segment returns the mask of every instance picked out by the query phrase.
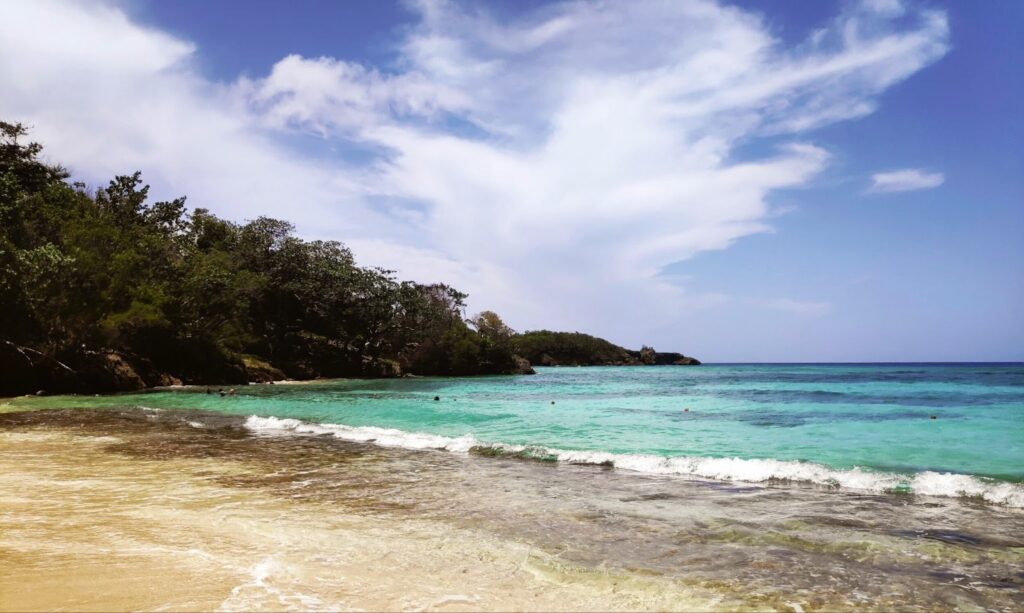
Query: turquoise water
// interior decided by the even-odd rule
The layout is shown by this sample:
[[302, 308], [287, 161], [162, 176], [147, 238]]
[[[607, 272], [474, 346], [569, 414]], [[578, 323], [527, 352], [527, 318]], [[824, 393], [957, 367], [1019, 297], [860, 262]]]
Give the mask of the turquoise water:
[[[239, 388], [237, 395], [225, 397], [191, 389], [102, 397], [18, 398], [13, 405], [76, 406], [143, 406], [157, 408], [188, 408], [303, 421], [249, 420], [260, 431], [305, 431], [411, 447], [436, 447], [459, 451], [482, 445], [563, 461], [600, 462], [644, 472], [692, 474], [706, 477], [758, 481], [772, 478], [805, 480], [865, 489], [891, 488], [904, 480], [923, 493], [980, 495], [1007, 502], [1024, 502], [1024, 364], [927, 365], [895, 364], [891, 365], [706, 365], [698, 367], [615, 367], [541, 368], [537, 376], [338, 381], [295, 385], [257, 385]], [[318, 430], [306, 424], [331, 424]], [[956, 475], [970, 475], [980, 479], [957, 479]], [[382, 432], [372, 428], [396, 429], [402, 432]]]

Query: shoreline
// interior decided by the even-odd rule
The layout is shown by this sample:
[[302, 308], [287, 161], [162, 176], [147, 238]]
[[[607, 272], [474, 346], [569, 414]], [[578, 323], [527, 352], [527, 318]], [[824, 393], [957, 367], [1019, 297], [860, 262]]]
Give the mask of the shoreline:
[[[1024, 562], [1024, 513], [965, 501], [831, 493], [805, 488], [774, 488], [631, 474], [595, 466], [561, 465], [380, 447], [319, 436], [267, 437], [246, 430], [242, 417], [185, 410], [54, 409], [0, 415], [1, 516], [20, 520], [0, 530], [4, 567], [23, 569], [2, 588], [1, 609], [156, 608], [132, 587], [156, 580], [155, 598], [176, 609], [244, 608], [497, 609], [798, 609], [831, 609], [972, 606], [999, 609], [1020, 608], [1024, 578], [1015, 570]], [[122, 600], [31, 603], [28, 594], [87, 596], [46, 584], [113, 555], [128, 588], [109, 588]], [[189, 602], [163, 582], [169, 577], [196, 587], [208, 600]], [[82, 540], [101, 529], [128, 535], [125, 542], [87, 543]], [[171, 541], [197, 530], [203, 537], [189, 546]], [[60, 567], [49, 552], [63, 542]]]
[[[160, 420], [131, 422], [131, 435], [75, 420], [60, 426], [47, 419], [45, 429], [0, 427], [0, 510], [18, 510], [20, 522], [34, 527], [19, 528], [0, 519], [0, 610], [136, 610], [144, 607], [183, 610], [596, 610], [706, 610], [722, 598], [710, 590], [689, 588], [657, 575], [609, 570], [570, 563], [534, 546], [466, 526], [454, 526], [435, 517], [412, 517], [397, 505], [363, 496], [345, 501], [311, 492], [296, 498], [259, 471], [258, 461], [232, 455], [204, 457], [205, 452], [179, 454], [137, 445], [132, 436], [172, 423]], [[244, 440], [233, 420], [204, 415], [215, 422], [219, 442]], [[74, 499], [75, 512], [53, 502], [64, 495]], [[100, 529], [105, 533], [97, 541], [92, 535]], [[358, 462], [358, 452], [345, 459]]]
[[372, 426], [357, 427], [340, 424], [311, 422], [298, 419], [251, 415], [246, 418], [244, 426], [261, 436], [328, 436], [351, 442], [416, 450], [437, 450], [486, 458], [502, 458], [520, 461], [606, 468], [650, 476], [655, 475], [684, 479], [711, 480], [724, 483], [764, 487], [805, 488], [841, 495], [847, 493], [902, 497], [911, 496], [961, 499], [973, 503], [1013, 509], [1024, 509], [1022, 482], [966, 473], [922, 471], [910, 475], [857, 467], [841, 468], [805, 461], [709, 456], [666, 456], [647, 454], [624, 454], [593, 450], [560, 449], [531, 445], [478, 441], [470, 435], [451, 437]]
[[[366, 374], [361, 376], [325, 377], [316, 377], [305, 379], [283, 379], [275, 380], [253, 379], [243, 382], [226, 383], [222, 382], [210, 383], [182, 383], [163, 385], [146, 385], [141, 387], [113, 390], [102, 388], [72, 392], [61, 391], [53, 392], [43, 389], [34, 392], [14, 395], [0, 395], [0, 402], [19, 398], [61, 396], [109, 396], [165, 390], [244, 387], [258, 385], [303, 385], [344, 381], [373, 381], [407, 379], [455, 379], [530, 376], [537, 373], [508, 372], [510, 373], [487, 373], [448, 375], [423, 375], [408, 373], [396, 376], [383, 375], [377, 376]], [[645, 368], [690, 367], [695, 364], [639, 364], [596, 363], [592, 364], [564, 364], [538, 365], [537, 368], [545, 368], [560, 369], [597, 367], [602, 368]]]
[[[742, 486], [807, 489], [838, 495], [854, 494], [876, 495], [907, 499], [940, 498], [1010, 509], [1024, 509], [1024, 482], [1002, 476], [934, 469], [905, 472], [884, 467], [860, 466], [837, 466], [808, 460], [778, 459], [770, 457], [726, 455], [662, 455], [638, 452], [616, 453], [594, 449], [556, 448], [530, 444], [516, 444], [495, 440], [480, 440], [468, 434], [457, 437], [371, 425], [354, 426], [267, 415], [228, 412], [223, 414], [240, 417], [239, 427], [261, 437], [309, 436], [335, 438], [345, 442], [418, 451], [430, 450], [486, 458], [498, 458], [544, 464], [553, 463], [569, 466], [593, 466], [643, 475], [695, 480], [706, 480]], [[126, 393], [104, 395], [69, 395], [54, 398], [70, 400], [55, 406], [32, 407], [16, 404], [18, 400], [33, 402], [35, 396], [18, 397], [6, 403], [0, 398], [0, 414], [23, 411], [60, 410], [74, 407], [74, 398], [104, 398], [112, 400], [124, 397]], [[146, 407], [144, 390], [129, 406], [147, 410], [189, 411], [188, 406]], [[180, 386], [149, 390], [200, 394], [208, 386]], [[356, 382], [369, 380], [336, 378], [294, 382], [295, 385], [329, 384], [343, 381]], [[125, 408], [119, 405], [93, 406], [81, 410]], [[211, 409], [216, 414], [221, 414], [220, 409]], [[200, 396], [219, 396], [215, 393]]]

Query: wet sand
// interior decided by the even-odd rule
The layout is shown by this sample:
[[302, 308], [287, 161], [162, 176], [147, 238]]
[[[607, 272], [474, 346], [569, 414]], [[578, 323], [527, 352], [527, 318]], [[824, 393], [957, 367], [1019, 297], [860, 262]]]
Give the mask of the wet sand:
[[694, 480], [649, 477], [591, 466], [556, 466], [535, 462], [383, 448], [314, 436], [254, 436], [239, 418], [199, 412], [127, 410], [48, 410], [0, 414], [0, 610], [380, 610], [885, 610], [1024, 609], [1024, 512], [960, 500], [860, 495], [794, 486], [752, 487]]

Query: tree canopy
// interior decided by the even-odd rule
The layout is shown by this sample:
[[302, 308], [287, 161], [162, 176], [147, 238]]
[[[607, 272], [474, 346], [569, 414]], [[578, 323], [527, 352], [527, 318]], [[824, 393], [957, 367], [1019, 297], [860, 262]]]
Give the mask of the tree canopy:
[[22, 142], [28, 133], [22, 125], [0, 122], [0, 369], [0, 393], [23, 393], [42, 388], [57, 391], [103, 391], [180, 381], [188, 383], [237, 383], [275, 377], [446, 375], [506, 373], [529, 369], [513, 353], [510, 330], [495, 313], [486, 311], [467, 324], [464, 313], [466, 295], [445, 284], [422, 284], [396, 279], [393, 271], [358, 266], [350, 250], [339, 242], [302, 240], [287, 221], [261, 217], [241, 224], [223, 219], [202, 208], [189, 211], [184, 198], [151, 203], [140, 173], [114, 177], [107, 186], [90, 193], [82, 183], [70, 183], [68, 171], [40, 160], [41, 145]]

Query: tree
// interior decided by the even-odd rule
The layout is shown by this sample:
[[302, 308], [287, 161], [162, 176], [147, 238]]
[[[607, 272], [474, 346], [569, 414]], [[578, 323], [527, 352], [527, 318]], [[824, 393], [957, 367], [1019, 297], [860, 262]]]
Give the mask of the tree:
[[[18, 372], [18, 377], [0, 378], [0, 394], [33, 391], [36, 385], [79, 391], [70, 379], [53, 377], [39, 364], [60, 361], [70, 372], [100, 372], [95, 361], [115, 353], [119, 364], [135, 368], [149, 385], [172, 378], [201, 383], [245, 382], [245, 361], [271, 365], [294, 377], [374, 375], [404, 371], [420, 374], [474, 374], [510, 372], [512, 331], [492, 311], [479, 314], [469, 326], [464, 319], [466, 294], [444, 284], [425, 285], [396, 279], [394, 271], [357, 266], [350, 250], [338, 242], [302, 240], [291, 223], [262, 216], [241, 225], [219, 218], [206, 209], [187, 210], [185, 198], [149, 203], [149, 189], [139, 172], [118, 176], [90, 196], [81, 184], [69, 184], [66, 170], [40, 162], [41, 146], [23, 141], [27, 131], [19, 124], [0, 123], [0, 372]], [[38, 354], [46, 360], [24, 359]]]
[[497, 313], [488, 310], [480, 313], [471, 319], [471, 323], [478, 333], [486, 339], [495, 343], [507, 343], [516, 332], [505, 324]]

